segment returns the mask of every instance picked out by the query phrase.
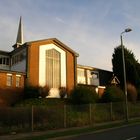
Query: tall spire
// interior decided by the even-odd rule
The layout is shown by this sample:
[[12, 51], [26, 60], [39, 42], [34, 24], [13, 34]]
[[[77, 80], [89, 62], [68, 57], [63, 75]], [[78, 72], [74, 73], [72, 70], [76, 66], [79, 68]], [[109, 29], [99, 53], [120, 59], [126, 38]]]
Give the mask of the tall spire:
[[23, 28], [22, 21], [22, 17], [20, 15], [20, 18], [18, 30], [16, 44], [18, 45], [22, 45], [23, 43]]

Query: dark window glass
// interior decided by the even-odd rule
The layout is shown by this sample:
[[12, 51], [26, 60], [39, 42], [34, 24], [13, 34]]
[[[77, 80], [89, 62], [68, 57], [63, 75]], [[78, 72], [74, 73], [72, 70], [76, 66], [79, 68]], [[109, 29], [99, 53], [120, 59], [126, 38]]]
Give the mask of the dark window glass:
[[6, 65], [9, 65], [9, 58], [6, 58]]
[[2, 58], [0, 58], [0, 64], [2, 64]]

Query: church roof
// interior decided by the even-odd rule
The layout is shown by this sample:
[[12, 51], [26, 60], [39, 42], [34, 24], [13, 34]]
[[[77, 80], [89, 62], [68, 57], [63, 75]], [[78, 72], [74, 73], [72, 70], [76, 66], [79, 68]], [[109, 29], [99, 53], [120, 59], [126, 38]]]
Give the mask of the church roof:
[[28, 45], [35, 43], [43, 43], [47, 42], [56, 44], [62, 47], [63, 48], [64, 48], [75, 55], [77, 58], [79, 55], [79, 54], [73, 50], [63, 43], [56, 38], [48, 38], [50, 39], [46, 39], [33, 41], [26, 42], [27, 46]]

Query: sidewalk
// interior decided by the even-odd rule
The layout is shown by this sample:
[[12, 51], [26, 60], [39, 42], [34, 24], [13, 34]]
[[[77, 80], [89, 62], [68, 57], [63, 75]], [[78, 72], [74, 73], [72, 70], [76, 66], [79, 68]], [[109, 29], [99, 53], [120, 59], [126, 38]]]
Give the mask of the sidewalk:
[[[55, 130], [39, 131], [30, 132], [26, 133], [17, 133], [17, 134], [13, 132], [13, 133], [1, 136], [0, 135], [0, 140], [20, 140], [24, 138], [24, 139], [27, 138], [36, 136], [49, 135], [56, 135], [56, 133], [61, 135], [58, 136], [60, 137], [54, 138], [55, 137], [51, 138], [48, 138], [53, 140], [60, 139], [65, 137], [69, 137], [72, 135], [70, 134], [64, 135], [65, 132], [69, 132], [75, 130], [73, 131], [79, 130], [83, 131], [84, 129], [84, 133], [89, 133], [99, 131], [104, 131], [108, 129], [113, 129], [117, 127], [122, 127], [128, 125], [132, 125], [133, 123], [132, 124], [130, 123], [131, 124], [127, 123], [127, 124], [123, 122], [125, 121], [118, 121], [116, 122], [98, 124], [93, 126], [89, 126], [79, 127], [70, 128]], [[74, 133], [76, 134], [71, 134], [74, 135], [80, 135], [78, 134]], [[90, 129], [92, 130], [89, 131], [89, 129]], [[105, 127], [108, 126], [110, 127]], [[86, 132], [87, 129], [88, 131]]]
[[[12, 133], [10, 134], [0, 136], [0, 140], [18, 140], [29, 137], [36, 136], [40, 136], [50, 134], [62, 132], [73, 130], [84, 129], [89, 128], [89, 126], [84, 127], [80, 128], [82, 127], [67, 128], [65, 129], [53, 130], [41, 131], [37, 131], [26, 133], [17, 133], [17, 134], [13, 132], [13, 135]], [[52, 139], [54, 139], [53, 137]]]

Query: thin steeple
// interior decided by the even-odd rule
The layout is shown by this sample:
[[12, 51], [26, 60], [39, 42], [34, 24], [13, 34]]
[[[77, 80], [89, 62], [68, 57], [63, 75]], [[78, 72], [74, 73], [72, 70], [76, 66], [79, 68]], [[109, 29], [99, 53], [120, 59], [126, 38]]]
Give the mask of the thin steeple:
[[20, 15], [20, 18], [18, 30], [16, 44], [18, 45], [22, 45], [23, 43], [23, 28], [22, 21], [22, 17]]

